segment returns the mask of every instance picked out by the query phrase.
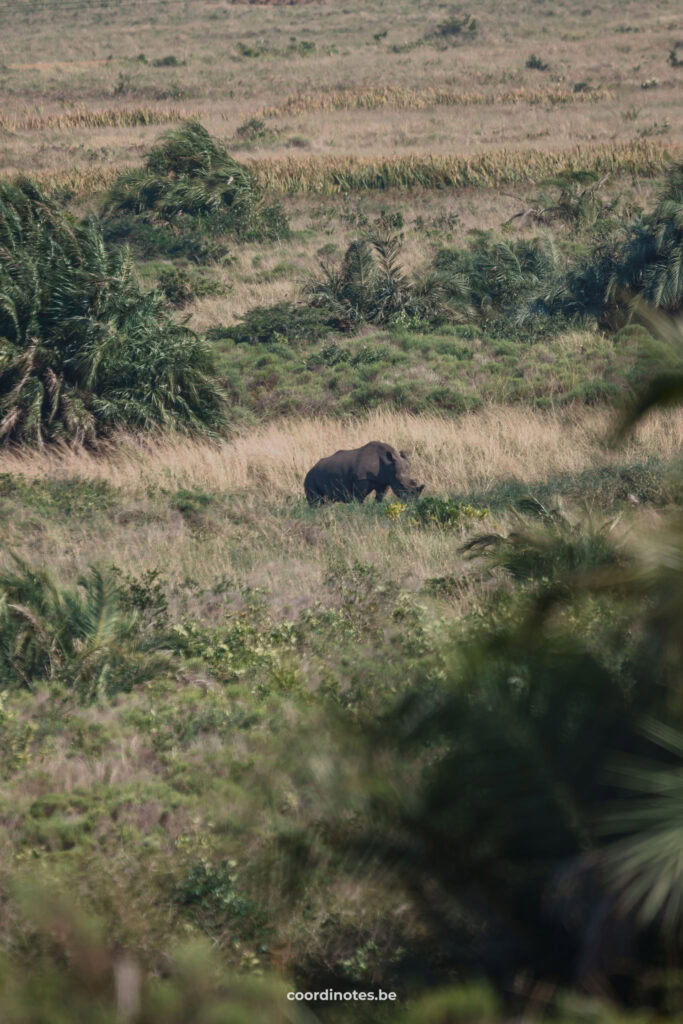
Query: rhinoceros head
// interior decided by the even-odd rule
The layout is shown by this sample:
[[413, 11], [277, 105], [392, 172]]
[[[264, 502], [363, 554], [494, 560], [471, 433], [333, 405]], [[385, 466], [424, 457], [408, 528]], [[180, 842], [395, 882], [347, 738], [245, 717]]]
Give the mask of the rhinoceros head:
[[424, 488], [424, 484], [419, 486], [411, 473], [407, 453], [403, 451], [397, 452], [393, 449], [388, 447], [386, 454], [390, 476], [388, 482], [394, 492], [398, 497], [419, 496]]

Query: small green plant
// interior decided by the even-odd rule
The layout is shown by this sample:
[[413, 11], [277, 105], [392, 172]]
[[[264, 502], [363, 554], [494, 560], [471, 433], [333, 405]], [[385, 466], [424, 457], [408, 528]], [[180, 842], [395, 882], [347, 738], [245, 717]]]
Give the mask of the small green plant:
[[190, 273], [180, 267], [168, 267], [161, 270], [158, 281], [158, 287], [173, 306], [181, 308], [197, 298], [213, 295], [223, 294], [224, 290], [220, 284], [196, 273]]
[[480, 520], [487, 517], [490, 511], [486, 508], [478, 508], [468, 504], [457, 502], [447, 498], [427, 497], [408, 503], [397, 501], [385, 504], [385, 516], [392, 521], [400, 521], [409, 525], [428, 526], [434, 525], [449, 528], [459, 527], [469, 521]]
[[329, 313], [324, 309], [284, 302], [268, 307], [256, 307], [250, 310], [244, 315], [239, 323], [233, 326], [211, 328], [206, 335], [211, 341], [229, 339], [238, 344], [264, 344], [281, 341], [288, 343], [297, 343], [303, 341], [315, 341], [327, 334], [333, 328]]
[[214, 935], [229, 930], [231, 942], [236, 943], [248, 938], [253, 938], [255, 932], [263, 927], [263, 922], [255, 903], [240, 890], [238, 863], [235, 859], [224, 860], [214, 866], [207, 858], [202, 858], [191, 865], [177, 885], [173, 894], [174, 902], [192, 917], [205, 933]]
[[176, 67], [185, 65], [186, 61], [182, 60], [178, 60], [178, 58], [173, 55], [168, 55], [161, 58], [157, 58], [152, 61], [152, 67]]
[[549, 64], [536, 54], [531, 54], [525, 62], [525, 67], [529, 69], [544, 71], [549, 70]]
[[677, 41], [670, 50], [668, 57], [668, 63], [675, 68], [683, 67], [683, 59], [678, 56], [679, 49], [683, 49], [683, 42]]

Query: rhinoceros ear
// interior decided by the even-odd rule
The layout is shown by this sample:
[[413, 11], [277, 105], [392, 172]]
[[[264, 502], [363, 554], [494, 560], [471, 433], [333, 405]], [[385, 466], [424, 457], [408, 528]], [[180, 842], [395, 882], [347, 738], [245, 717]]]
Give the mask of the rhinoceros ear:
[[408, 457], [408, 453], [405, 451], [401, 450], [399, 453], [400, 455], [403, 459], [407, 459]]
[[418, 491], [417, 493], [420, 494], [423, 492], [425, 486], [424, 484], [419, 486]]

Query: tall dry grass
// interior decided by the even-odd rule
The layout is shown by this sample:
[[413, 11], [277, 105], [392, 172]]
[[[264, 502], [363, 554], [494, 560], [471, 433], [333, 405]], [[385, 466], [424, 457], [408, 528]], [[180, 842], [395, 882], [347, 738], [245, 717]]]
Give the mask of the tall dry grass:
[[[538, 149], [494, 150], [474, 155], [443, 155], [417, 154], [369, 157], [311, 156], [245, 159], [261, 186], [274, 192], [286, 194], [306, 193], [328, 195], [391, 189], [497, 188], [512, 185], [534, 184], [548, 177], [587, 170], [598, 174], [626, 174], [643, 177], [652, 177], [660, 173], [672, 160], [680, 155], [680, 148], [644, 139], [635, 142], [590, 146], [575, 146], [568, 149], [542, 150]], [[68, 186], [75, 196], [83, 196], [109, 187], [120, 172], [128, 166], [108, 163], [64, 171], [38, 171], [33, 176], [49, 189]]]
[[551, 176], [584, 171], [605, 174], [625, 173], [646, 177], [660, 173], [671, 160], [671, 149], [649, 139], [635, 142], [590, 146], [575, 146], [568, 149], [547, 150], [533, 149], [500, 149], [474, 155], [447, 155], [413, 154], [402, 156], [350, 157], [291, 157], [275, 160], [258, 159], [250, 163], [260, 184], [274, 191], [329, 194], [393, 188], [495, 188], [507, 185], [537, 182]]
[[[51, 517], [30, 509], [24, 521], [5, 520], [0, 563], [8, 561], [7, 548], [38, 564], [44, 564], [63, 580], [74, 581], [90, 564], [115, 565], [134, 576], [155, 568], [186, 597], [173, 598], [173, 614], [188, 614], [208, 623], [223, 617], [226, 603], [212, 592], [218, 579], [232, 579], [236, 585], [263, 588], [272, 615], [292, 617], [323, 594], [327, 566], [338, 562], [370, 564], [405, 588], [420, 590], [425, 580], [449, 572], [462, 578], [462, 593], [450, 603], [448, 614], [459, 615], [485, 601], [485, 588], [459, 550], [467, 530], [423, 530], [348, 506], [329, 506], [304, 515], [303, 475], [319, 457], [375, 439], [409, 450], [415, 475], [426, 484], [428, 495], [481, 492], [501, 481], [525, 481], [532, 490], [534, 482], [598, 466], [656, 455], [666, 459], [680, 451], [683, 443], [683, 412], [654, 416], [618, 451], [604, 445], [611, 426], [609, 413], [576, 408], [560, 414], [499, 407], [453, 419], [439, 416], [409, 416], [388, 410], [353, 419], [292, 419], [261, 426], [216, 445], [186, 439], [123, 437], [98, 455], [82, 451], [0, 452], [0, 473], [15, 473], [33, 479], [64, 481], [75, 477], [105, 481], [120, 489], [109, 512], [89, 517]], [[180, 487], [221, 494], [221, 501], [209, 505], [208, 522], [199, 526], [176, 510], [170, 498]], [[493, 527], [505, 529], [506, 513], [494, 517]], [[194, 581], [196, 596], [187, 598], [186, 580]]]
[[69, 131], [78, 128], [132, 127], [151, 125], [163, 125], [180, 121], [195, 116], [189, 111], [173, 107], [162, 109], [145, 107], [93, 109], [82, 107], [57, 114], [28, 114], [17, 116], [0, 115], [0, 130], [9, 132], [54, 130]]
[[262, 107], [257, 116], [269, 118], [342, 110], [369, 110], [387, 107], [398, 109], [422, 110], [437, 106], [486, 106], [527, 104], [531, 105], [548, 104], [552, 106], [576, 103], [592, 103], [611, 98], [610, 92], [603, 87], [579, 92], [557, 86], [532, 89], [524, 87], [496, 92], [455, 91], [446, 89], [428, 88], [417, 89], [399, 86], [381, 86], [365, 89], [340, 89], [328, 91], [296, 93], [278, 105]]
[[269, 501], [302, 494], [302, 479], [314, 461], [341, 448], [353, 448], [376, 439], [410, 451], [414, 470], [431, 493], [480, 491], [504, 479], [532, 483], [560, 474], [574, 474], [588, 468], [655, 455], [668, 460], [683, 449], [683, 411], [652, 415], [625, 444], [613, 449], [606, 443], [615, 418], [606, 411], [586, 411], [583, 405], [569, 410], [545, 412], [519, 407], [495, 407], [454, 418], [437, 415], [409, 415], [389, 410], [374, 411], [367, 416], [350, 418], [286, 419], [253, 428], [230, 440], [215, 444], [184, 438], [147, 439], [140, 437], [122, 437], [98, 454], [82, 450], [4, 451], [0, 454], [0, 473], [19, 473], [28, 478], [67, 478], [75, 476], [100, 480], [125, 489], [171, 484], [232, 492], [254, 492]]

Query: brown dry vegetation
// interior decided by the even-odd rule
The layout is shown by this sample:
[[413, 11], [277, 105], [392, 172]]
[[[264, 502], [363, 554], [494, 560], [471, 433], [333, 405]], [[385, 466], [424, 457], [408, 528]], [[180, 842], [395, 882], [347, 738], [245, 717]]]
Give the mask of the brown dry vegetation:
[[[440, 49], [424, 37], [448, 13], [423, 2], [372, 3], [342, 7], [328, 0], [315, 5], [226, 5], [200, 0], [190, 5], [131, 2], [102, 9], [74, 1], [57, 6], [4, 5], [0, 79], [4, 93], [2, 170], [68, 172], [90, 166], [132, 162], [153, 136], [153, 124], [180, 108], [198, 116], [213, 133], [230, 138], [241, 123], [266, 111], [280, 130], [268, 153], [285, 156], [291, 139], [303, 139], [310, 151], [339, 156], [425, 152], [447, 154], [479, 153], [489, 147], [557, 149], [579, 144], [630, 145], [656, 124], [668, 143], [681, 142], [681, 126], [676, 114], [681, 72], [666, 62], [680, 25], [674, 0], [660, 0], [656, 7], [637, 1], [616, 12], [609, 4], [587, 8], [583, 2], [499, 4], [489, 0], [476, 8], [478, 31], [473, 40]], [[131, 124], [119, 109], [145, 109], [147, 122]], [[549, 70], [528, 69], [524, 64], [531, 53], [539, 53]], [[79, 113], [67, 147], [62, 136], [76, 107]], [[36, 148], [30, 134], [41, 124], [41, 145]], [[171, 54], [177, 65], [153, 65]], [[90, 126], [81, 113], [90, 109], [94, 116]], [[282, 59], [291, 37], [295, 41]]]
[[[59, 576], [72, 577], [92, 563], [115, 562], [126, 571], [137, 573], [163, 566], [168, 578], [178, 583], [190, 578], [207, 587], [221, 574], [237, 573], [245, 586], [265, 587], [275, 615], [315, 602], [326, 566], [333, 558], [375, 564], [409, 589], [444, 570], [468, 572], [458, 548], [467, 530], [418, 532], [377, 514], [368, 502], [368, 515], [356, 516], [350, 508], [332, 508], [301, 518], [303, 475], [317, 459], [337, 449], [358, 446], [372, 439], [387, 439], [410, 452], [413, 469], [430, 494], [468, 498], [475, 493], [482, 505], [497, 488], [521, 486], [531, 493], [550, 480], [580, 481], [572, 487], [570, 506], [590, 508], [596, 496], [581, 490], [581, 473], [656, 461], [668, 462], [683, 448], [683, 413], [652, 416], [626, 445], [613, 450], [605, 443], [615, 418], [609, 414], [579, 407], [559, 413], [534, 413], [522, 408], [499, 407], [454, 419], [443, 416], [413, 416], [381, 410], [363, 418], [286, 420], [256, 428], [220, 444], [174, 439], [121, 438], [100, 455], [72, 450], [0, 454], [0, 472], [67, 487], [70, 481], [97, 481], [118, 489], [114, 506], [106, 518], [55, 521], [33, 518], [7, 526], [6, 541], [12, 549], [33, 559], [46, 560]], [[182, 490], [201, 490], [229, 503], [200, 525], [170, 510], [164, 497]], [[465, 602], [480, 601], [480, 588], [474, 585], [451, 610], [461, 614]], [[209, 618], [222, 615], [222, 604], [198, 610]], [[493, 520], [505, 524], [508, 515], [503, 509]]]

